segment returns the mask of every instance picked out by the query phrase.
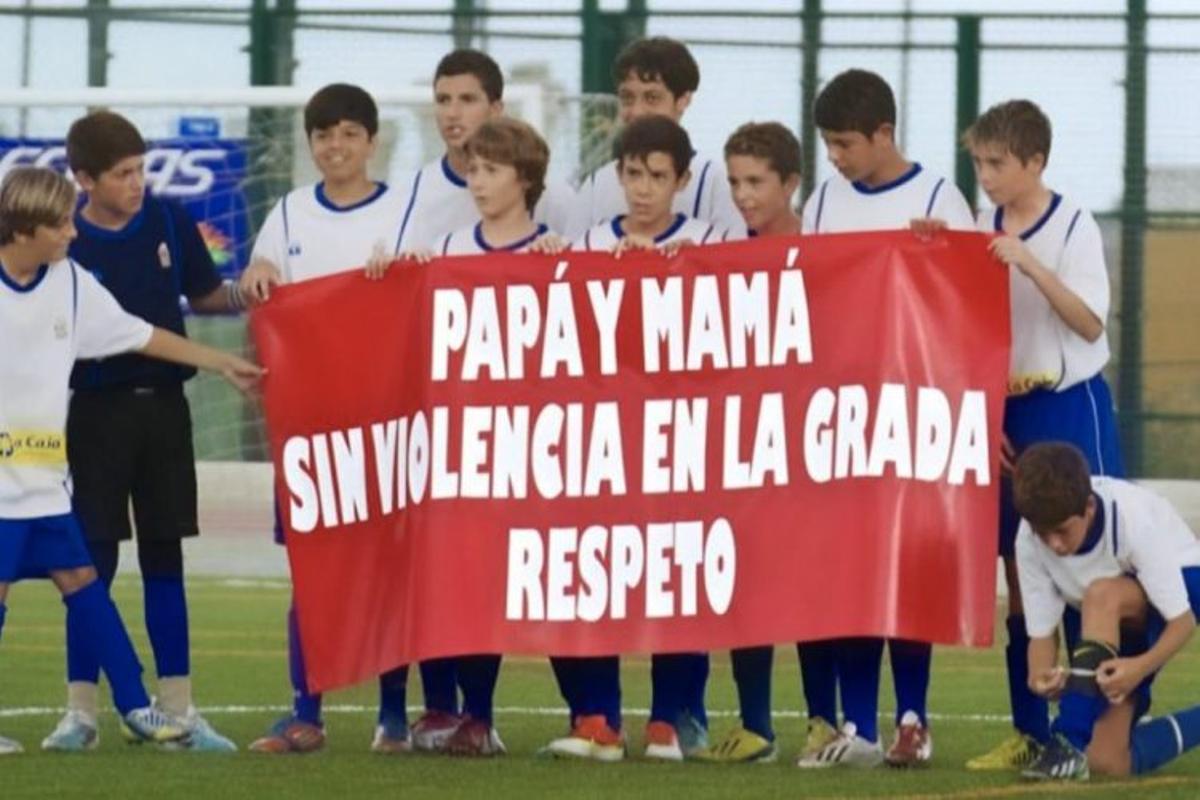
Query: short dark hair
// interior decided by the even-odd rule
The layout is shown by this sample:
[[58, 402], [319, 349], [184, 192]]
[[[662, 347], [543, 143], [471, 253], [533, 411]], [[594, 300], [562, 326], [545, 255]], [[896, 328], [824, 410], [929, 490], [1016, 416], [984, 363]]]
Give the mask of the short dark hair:
[[1013, 500], [1015, 510], [1038, 531], [1055, 527], [1070, 517], [1085, 513], [1088, 499], [1092, 491], [1088, 462], [1081, 451], [1073, 445], [1065, 442], [1043, 442], [1031, 446], [1023, 452], [1015, 465], [1013, 479]]
[[15, 167], [8, 172], [0, 186], [0, 245], [8, 245], [14, 241], [17, 234], [33, 236], [39, 226], [56, 227], [69, 219], [75, 206], [76, 194], [74, 184], [52, 168], [28, 167]]
[[790, 129], [777, 122], [756, 123], [750, 122], [742, 125], [730, 136], [725, 145], [724, 154], [726, 158], [736, 155], [750, 156], [765, 160], [771, 170], [777, 172], [782, 182], [793, 176], [800, 176], [802, 172], [802, 150], [800, 142]]
[[618, 85], [632, 73], [645, 82], [661, 80], [675, 98], [697, 90], [700, 82], [699, 66], [686, 46], [680, 41], [668, 37], [656, 36], [633, 41], [621, 51], [613, 65], [613, 82]]
[[635, 120], [623, 129], [617, 141], [615, 155], [619, 166], [631, 159], [645, 161], [651, 153], [665, 153], [671, 157], [677, 176], [682, 176], [688, 169], [694, 154], [688, 134], [678, 123], [663, 115], [649, 115]]
[[819, 93], [814, 104], [814, 117], [817, 127], [822, 130], [839, 132], [854, 131], [870, 137], [885, 124], [896, 125], [896, 105], [894, 95], [888, 83], [876, 73], [860, 69], [849, 69], [835, 76]]
[[359, 86], [343, 83], [333, 83], [325, 86], [314, 93], [305, 105], [304, 114], [304, 123], [306, 135], [310, 137], [315, 130], [324, 130], [335, 126], [344, 121], [361, 124], [372, 138], [377, 134], [379, 125], [378, 107], [370, 94]]
[[1052, 137], [1051, 123], [1041, 108], [1031, 101], [1023, 99], [1015, 99], [994, 105], [977, 118], [963, 134], [963, 144], [968, 148], [979, 145], [990, 144], [999, 145], [1019, 159], [1023, 165], [1036, 155], [1042, 155], [1044, 163], [1048, 161]]
[[496, 61], [487, 54], [475, 49], [464, 48], [451, 51], [439, 61], [434, 74], [434, 84], [439, 78], [470, 74], [477, 78], [490, 102], [496, 102], [502, 99], [504, 87], [503, 75]]
[[66, 139], [67, 160], [73, 173], [84, 173], [93, 178], [97, 178], [125, 158], [144, 155], [147, 149], [145, 141], [135, 126], [123, 116], [112, 111], [98, 110], [75, 120], [70, 127]]
[[484, 122], [466, 143], [467, 156], [478, 156], [493, 162], [513, 166], [520, 180], [526, 181], [529, 185], [525, 193], [525, 206], [532, 213], [545, 188], [545, 179], [549, 158], [549, 149], [543, 138], [528, 123], [509, 117]]

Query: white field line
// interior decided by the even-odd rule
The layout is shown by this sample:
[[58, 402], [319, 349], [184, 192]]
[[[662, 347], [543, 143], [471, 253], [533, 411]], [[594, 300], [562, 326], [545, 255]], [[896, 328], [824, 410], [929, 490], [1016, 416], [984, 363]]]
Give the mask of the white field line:
[[[202, 714], [229, 715], [284, 713], [291, 710], [291, 706], [279, 705], [222, 705], [202, 707], [198, 709]], [[538, 706], [498, 706], [493, 710], [500, 716], [563, 717], [567, 712], [565, 706], [546, 707]], [[928, 713], [928, 719], [935, 721], [981, 723], [1011, 723], [1011, 717], [1003, 714], [950, 714]], [[64, 710], [59, 707], [30, 706], [26, 707], [0, 708], [0, 719], [60, 715]], [[346, 704], [336, 704], [323, 706], [324, 713], [339, 714], [356, 714], [375, 713], [378, 709], [374, 706]], [[774, 717], [784, 719], [798, 719], [804, 717], [806, 713], [795, 710], [779, 710], [772, 713]], [[735, 710], [708, 710], [708, 717], [725, 718], [735, 717], [740, 713]], [[624, 708], [621, 713], [633, 717], [649, 717], [649, 710], [645, 708]], [[409, 713], [419, 714], [425, 709], [421, 706], [409, 706]], [[894, 717], [893, 711], [880, 711], [879, 716], [886, 719]]]

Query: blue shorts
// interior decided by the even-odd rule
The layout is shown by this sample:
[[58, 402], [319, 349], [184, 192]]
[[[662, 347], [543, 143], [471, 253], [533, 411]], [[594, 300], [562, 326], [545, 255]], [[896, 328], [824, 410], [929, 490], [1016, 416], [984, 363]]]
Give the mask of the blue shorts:
[[0, 519], [0, 582], [10, 583], [23, 578], [46, 577], [50, 571], [90, 566], [92, 561], [80, 527], [73, 513], [53, 516], [24, 519]]
[[[1152, 605], [1148, 611], [1145, 627], [1139, 630], [1122, 627], [1119, 653], [1121, 657], [1133, 657], [1146, 652], [1157, 643], [1165, 628], [1167, 622]], [[1181, 569], [1193, 612], [1200, 620], [1200, 566], [1189, 566]], [[1063, 615], [1063, 628], [1068, 652], [1073, 652], [1079, 641], [1081, 629], [1081, 616], [1079, 611], [1068, 607]], [[1149, 710], [1151, 703], [1151, 689], [1157, 673], [1152, 673], [1137, 687], [1134, 698], [1136, 705], [1134, 719], [1135, 723]]]
[[[1102, 374], [1097, 375], [1062, 392], [1036, 390], [1027, 394], [1010, 397], [1006, 402], [1003, 428], [1017, 455], [1032, 444], [1053, 441], [1066, 441], [1078, 447], [1086, 457], [1092, 474], [1116, 477], [1124, 476], [1114, 409], [1110, 390]], [[1015, 541], [1020, 519], [1013, 506], [1011, 478], [1002, 475], [1000, 490], [1000, 518], [999, 547], [1001, 557], [1012, 558], [1015, 554]]]

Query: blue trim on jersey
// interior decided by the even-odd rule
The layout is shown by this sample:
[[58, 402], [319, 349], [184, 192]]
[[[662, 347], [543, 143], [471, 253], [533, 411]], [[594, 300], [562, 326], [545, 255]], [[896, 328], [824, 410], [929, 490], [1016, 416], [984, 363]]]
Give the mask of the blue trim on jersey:
[[896, 188], [906, 183], [917, 176], [922, 170], [921, 164], [914, 162], [911, 168], [902, 175], [895, 179], [887, 183], [874, 187], [868, 186], [860, 181], [854, 181], [851, 184], [855, 190], [862, 194], [873, 195], [880, 194]]
[[459, 175], [451, 168], [447, 154], [441, 161], [442, 170], [445, 177], [453, 184], [461, 188], [467, 188], [467, 181]]
[[152, 197], [147, 193], [137, 213], [127, 221], [125, 225], [117, 229], [101, 227], [89, 221], [83, 216], [82, 207], [75, 215], [75, 224], [79, 233], [100, 239], [109, 240], [120, 240], [129, 238], [139, 231], [145, 219], [147, 204]]
[[707, 161], [703, 169], [699, 178], [696, 196], [691, 216], [699, 218], [700, 214], [700, 207], [707, 175], [712, 163], [711, 161]]
[[443, 242], [441, 256], [447, 256], [448, 252], [449, 245], [452, 239], [453, 234], [447, 234]]
[[414, 180], [408, 204], [403, 217], [402, 222], [396, 244], [395, 252], [398, 254], [403, 243], [403, 241], [411, 215], [415, 205], [420, 185], [422, 171], [418, 171]]
[[485, 252], [500, 251], [515, 252], [529, 245], [548, 231], [548, 227], [544, 224], [538, 224], [533, 233], [514, 242], [500, 246], [493, 246], [487, 242], [483, 235], [482, 228], [482, 221], [474, 227], [474, 238], [477, 245]]
[[37, 273], [32, 281], [28, 284], [23, 286], [17, 283], [12, 279], [8, 275], [3, 269], [0, 269], [0, 282], [19, 293], [28, 293], [34, 290], [41, 282], [48, 271], [48, 266], [44, 264], [38, 268]]
[[1082, 213], [1082, 209], [1077, 209], [1068, 227], [1068, 229], [1064, 237], [1064, 245], [1068, 242]]
[[925, 211], [925, 217], [928, 218], [931, 216], [938, 195], [941, 188], [945, 182], [945, 178], [939, 179], [932, 192]]
[[68, 264], [71, 270], [72, 282], [72, 333], [74, 333], [77, 323], [78, 295], [78, 275], [76, 269], [76, 265], [74, 261], [68, 259]]
[[[677, 213], [673, 222], [664, 231], [653, 238], [654, 243], [658, 244], [661, 243], [677, 232], [686, 222], [688, 218], [684, 213]], [[618, 215], [611, 220], [611, 227], [614, 234], [618, 239], [624, 238], [626, 234], [622, 226], [621, 221], [628, 215]]]
[[283, 196], [281, 203], [281, 213], [284, 232], [284, 238], [285, 250], [290, 249], [290, 228], [287, 207], [287, 203], [290, 192]]
[[820, 231], [820, 227], [828, 182], [827, 180], [821, 184], [818, 200], [818, 205], [815, 222], [814, 234]]
[[314, 194], [318, 204], [328, 210], [338, 213], [345, 213], [353, 211], [373, 203], [387, 191], [387, 183], [375, 181], [376, 189], [364, 199], [345, 206], [340, 206], [332, 202], [325, 193], [323, 181], [316, 184], [314, 188]]
[[[1051, 202], [1047, 209], [1033, 225], [1017, 235], [1022, 241], [1026, 241], [1036, 234], [1050, 219], [1061, 203], [1062, 195], [1052, 192]], [[1004, 206], [1000, 206], [995, 211], [993, 223], [995, 232], [1003, 233]]]
[[1117, 505], [1115, 501], [1113, 503], [1113, 538], [1112, 536], [1113, 554], [1114, 558], [1117, 556], [1119, 531], [1119, 516], [1117, 512]]
[[585, 231], [584, 240], [584, 249], [587, 251], [591, 251], [590, 234], [590, 229]]
[[1096, 511], [1091, 525], [1083, 541], [1077, 551], [1071, 555], [1080, 556], [1085, 555], [1093, 551], [1102, 539], [1104, 530], [1105, 514], [1103, 499], [1093, 491], [1091, 495], [1095, 503]]

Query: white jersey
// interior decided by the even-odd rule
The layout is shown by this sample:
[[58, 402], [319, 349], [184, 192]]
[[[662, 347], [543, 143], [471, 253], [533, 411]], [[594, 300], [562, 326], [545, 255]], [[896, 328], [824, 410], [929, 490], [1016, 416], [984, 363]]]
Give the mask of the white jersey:
[[[431, 250], [435, 252], [447, 234], [470, 226], [480, 221], [480, 215], [464, 178], [453, 171], [447, 156], [424, 166], [416, 175], [410, 189], [408, 206], [405, 211], [399, 249], [403, 251]], [[566, 183], [549, 181], [534, 210], [533, 219], [555, 231], [564, 230], [576, 194]]]
[[[653, 239], [655, 243], [662, 245], [678, 241], [689, 241], [696, 245], [709, 244], [719, 241], [720, 234], [715, 231], [715, 225], [706, 221], [692, 218], [682, 213], [677, 213], [675, 219], [667, 229]], [[610, 251], [626, 235], [622, 225], [625, 215], [621, 214], [609, 221], [594, 226], [575, 242], [572, 249], [579, 251]]]
[[1183, 567], [1200, 565], [1200, 542], [1166, 499], [1132, 483], [1114, 478], [1092, 477], [1092, 485], [1097, 504], [1097, 518], [1079, 553], [1060, 558], [1038, 538], [1027, 521], [1022, 520], [1017, 534], [1016, 549], [1022, 601], [1029, 637], [1053, 636], [1066, 605], [1079, 609], [1086, 587], [1096, 580], [1127, 575], [1135, 578], [1146, 593], [1151, 604], [1168, 621], [1190, 610], [1189, 596], [1181, 573]]
[[266, 219], [255, 241], [252, 258], [265, 258], [277, 266], [288, 283], [325, 276], [365, 266], [377, 251], [391, 256], [397, 254], [401, 227], [407, 200], [402, 191], [383, 183], [378, 183], [376, 191], [366, 199], [346, 207], [336, 206], [327, 199], [322, 183], [294, 189], [278, 201]]
[[873, 187], [849, 181], [838, 173], [823, 181], [806, 201], [802, 215], [802, 232], [808, 234], [907, 229], [913, 219], [930, 218], [944, 220], [950, 229], [969, 231], [976, 229], [968, 203], [952, 181], [924, 170], [919, 163], [915, 163], [904, 175], [884, 185]]
[[536, 240], [550, 231], [546, 224], [538, 224], [533, 233], [516, 241], [507, 243], [492, 243], [487, 241], [482, 230], [482, 222], [459, 229], [445, 236], [436, 252], [445, 256], [482, 254], [495, 251], [508, 252], [524, 252]]
[[65, 514], [71, 510], [65, 430], [69, 398], [69, 378], [76, 359], [94, 359], [140, 349], [149, 342], [153, 329], [149, 323], [127, 313], [89, 271], [66, 259], [42, 269], [33, 283], [19, 287], [0, 269], [0, 519], [24, 519]]
[[[712, 222], [719, 231], [745, 231], [745, 224], [733, 201], [723, 160], [695, 155], [690, 164], [691, 177], [685, 188], [674, 197], [673, 210], [697, 219]], [[565, 232], [568, 237], [577, 238], [593, 226], [603, 223], [629, 211], [623, 189], [618, 178], [617, 161], [613, 160], [599, 168], [584, 180], [577, 193], [574, 209]]]
[[[1106, 329], [1095, 342], [1088, 342], [1068, 327], [1033, 281], [1015, 267], [1009, 267], [1012, 340], [1009, 394], [1023, 394], [1039, 388], [1063, 391], [1096, 375], [1109, 362], [1110, 352]], [[1041, 264], [1054, 273], [1106, 326], [1110, 302], [1110, 288], [1099, 227], [1092, 214], [1054, 193], [1050, 205], [1040, 219], [1019, 235]], [[980, 212], [977, 222], [978, 230], [1003, 233], [1003, 208]]]

